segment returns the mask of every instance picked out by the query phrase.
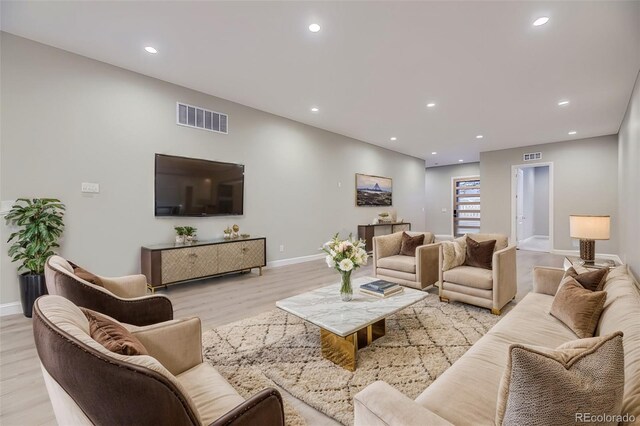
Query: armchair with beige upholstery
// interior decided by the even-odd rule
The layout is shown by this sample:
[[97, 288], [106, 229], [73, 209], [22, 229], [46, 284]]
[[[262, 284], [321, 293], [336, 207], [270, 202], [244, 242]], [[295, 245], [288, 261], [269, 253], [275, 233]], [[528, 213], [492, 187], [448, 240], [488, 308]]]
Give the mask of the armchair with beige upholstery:
[[373, 267], [375, 276], [388, 281], [419, 289], [429, 288], [438, 281], [438, 274], [439, 244], [434, 242], [434, 234], [430, 232], [406, 232], [411, 236], [424, 234], [424, 243], [416, 249], [416, 257], [400, 255], [403, 231], [392, 234], [373, 237]]
[[268, 388], [245, 400], [212, 366], [202, 360], [201, 321], [197, 318], [168, 321], [145, 327], [135, 327], [130, 331], [144, 346], [149, 355], [121, 355], [107, 349], [91, 337], [89, 322], [84, 313], [69, 300], [60, 296], [42, 296], [34, 303], [33, 324], [35, 342], [45, 382], [58, 425], [226, 425], [241, 426], [254, 425], [279, 426], [284, 424], [284, 415], [281, 397], [277, 390]]
[[173, 319], [173, 309], [171, 301], [164, 295], [146, 295], [147, 287], [146, 277], [142, 275], [136, 275], [113, 278], [98, 276], [101, 285], [94, 284], [76, 275], [70, 263], [62, 257], [53, 255], [45, 263], [45, 276], [48, 293], [52, 295], [60, 295], [70, 300], [76, 305], [105, 314], [121, 322], [138, 326], [142, 326]]
[[467, 234], [467, 236], [478, 242], [496, 240], [492, 261], [492, 270], [463, 265], [453, 268], [447, 271], [443, 271], [443, 251], [441, 246], [439, 250], [439, 294], [441, 301], [458, 301], [490, 309], [493, 314], [500, 315], [502, 308], [516, 296], [517, 288], [516, 253], [516, 246], [508, 246], [508, 239], [506, 235], [500, 234]]

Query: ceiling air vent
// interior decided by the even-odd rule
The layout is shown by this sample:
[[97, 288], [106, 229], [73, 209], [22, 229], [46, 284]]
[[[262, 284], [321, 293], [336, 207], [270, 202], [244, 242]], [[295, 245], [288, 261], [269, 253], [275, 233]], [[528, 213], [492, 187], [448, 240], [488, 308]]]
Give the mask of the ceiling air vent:
[[542, 155], [541, 152], [537, 152], [533, 153], [525, 153], [523, 156], [523, 160], [525, 161], [529, 161], [538, 160], [542, 159]]
[[199, 107], [177, 102], [177, 124], [179, 125], [201, 129], [226, 134], [228, 133], [228, 116], [225, 114], [209, 110]]

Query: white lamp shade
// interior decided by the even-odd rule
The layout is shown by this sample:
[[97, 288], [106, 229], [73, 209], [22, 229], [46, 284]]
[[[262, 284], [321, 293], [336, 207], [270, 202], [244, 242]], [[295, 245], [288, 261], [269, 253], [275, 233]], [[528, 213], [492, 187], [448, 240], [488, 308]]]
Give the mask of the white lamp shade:
[[570, 215], [570, 237], [580, 239], [603, 240], [608, 240], [610, 237], [610, 216], [599, 216], [577, 215]]

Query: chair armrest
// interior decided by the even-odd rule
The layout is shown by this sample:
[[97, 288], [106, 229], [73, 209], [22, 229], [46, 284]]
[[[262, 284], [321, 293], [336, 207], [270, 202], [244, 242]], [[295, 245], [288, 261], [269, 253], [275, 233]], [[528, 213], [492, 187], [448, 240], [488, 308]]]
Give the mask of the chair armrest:
[[147, 326], [137, 329], [131, 332], [145, 347], [151, 356], [157, 360], [175, 376], [202, 363], [202, 351], [201, 322], [198, 317], [174, 320]]
[[116, 277], [99, 277], [103, 284], [105, 289], [109, 290], [117, 296], [124, 298], [133, 298], [146, 295], [147, 287], [147, 280], [145, 275], [131, 275], [130, 276]]
[[271, 388], [267, 388], [254, 395], [241, 404], [214, 421], [210, 426], [251, 426], [255, 425], [268, 426], [282, 426], [285, 424], [284, 419], [284, 410], [281, 394], [275, 389]]
[[423, 406], [411, 399], [383, 381], [378, 381], [371, 384], [354, 396], [354, 405], [355, 415], [354, 426], [395, 426], [432, 425], [436, 426], [452, 424]]
[[516, 296], [517, 290], [516, 246], [513, 245], [497, 251], [493, 254], [492, 264], [493, 272], [493, 307], [499, 310]]
[[564, 275], [565, 271], [563, 269], [550, 267], [535, 266], [533, 270], [533, 292], [536, 293], [545, 294], [553, 296], [555, 295]]
[[439, 255], [441, 243], [433, 243], [417, 247], [416, 252], [416, 269], [417, 279], [426, 287], [435, 284], [439, 279]]

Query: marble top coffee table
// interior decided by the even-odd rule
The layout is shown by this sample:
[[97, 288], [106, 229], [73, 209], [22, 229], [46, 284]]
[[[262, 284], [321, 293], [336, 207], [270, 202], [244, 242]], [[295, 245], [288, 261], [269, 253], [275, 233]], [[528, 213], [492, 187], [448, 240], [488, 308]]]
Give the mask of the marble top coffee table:
[[322, 355], [326, 358], [348, 370], [355, 371], [356, 365], [357, 350], [368, 345], [386, 334], [386, 325], [385, 318], [427, 297], [428, 293], [405, 287], [403, 292], [386, 298], [379, 298], [359, 292], [360, 285], [377, 280], [376, 278], [364, 277], [352, 280], [354, 292], [353, 299], [348, 302], [343, 302], [340, 297], [340, 283], [321, 288], [275, 302], [277, 307], [319, 327], [320, 331]]

